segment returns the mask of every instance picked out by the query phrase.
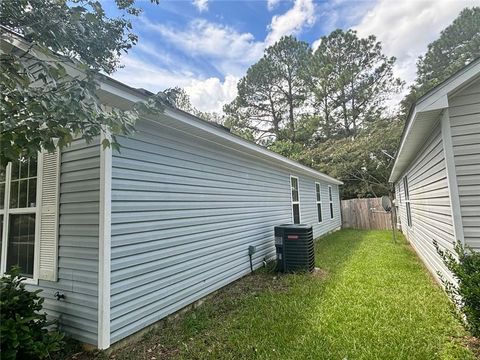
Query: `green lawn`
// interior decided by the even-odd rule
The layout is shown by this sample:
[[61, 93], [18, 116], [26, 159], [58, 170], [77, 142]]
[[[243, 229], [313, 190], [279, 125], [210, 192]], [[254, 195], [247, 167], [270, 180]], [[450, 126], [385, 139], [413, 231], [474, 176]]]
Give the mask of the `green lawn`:
[[[466, 333], [452, 312], [451, 304], [402, 237], [401, 244], [394, 245], [389, 231], [372, 231], [342, 230], [316, 241], [316, 265], [323, 270], [318, 274], [277, 276], [266, 271], [260, 271], [231, 285], [212, 296], [201, 306], [174, 319], [163, 322], [159, 328], [148, 333], [142, 340], [109, 354], [116, 359], [162, 359], [167, 358], [190, 359], [424, 359], [475, 359], [474, 355], [463, 345]], [[90, 355], [86, 357], [108, 357], [104, 354]]]

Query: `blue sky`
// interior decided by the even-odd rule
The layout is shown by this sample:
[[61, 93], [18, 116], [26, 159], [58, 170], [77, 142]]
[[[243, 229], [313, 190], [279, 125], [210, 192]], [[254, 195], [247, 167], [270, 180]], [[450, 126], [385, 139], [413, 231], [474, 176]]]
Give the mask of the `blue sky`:
[[[142, 87], [155, 92], [174, 86], [183, 87], [190, 96], [194, 105], [202, 111], [220, 111], [223, 105], [235, 98], [237, 81], [245, 74], [246, 70], [262, 56], [264, 49], [284, 35], [294, 35], [315, 47], [315, 42], [322, 36], [337, 28], [355, 28], [362, 37], [373, 33], [384, 45], [384, 51], [388, 56], [397, 56], [396, 75], [410, 83], [415, 77], [415, 59], [426, 50], [427, 44], [439, 36], [439, 32], [453, 20], [462, 8], [473, 5], [475, 1], [465, 0], [254, 0], [249, 1], [227, 0], [161, 0], [158, 6], [147, 1], [139, 0], [138, 4], [143, 10], [142, 16], [134, 20], [134, 32], [139, 35], [139, 42], [128, 54], [122, 57], [123, 68], [113, 75], [117, 79], [135, 87]], [[113, 2], [109, 0], [105, 2], [106, 11], [113, 9]]]

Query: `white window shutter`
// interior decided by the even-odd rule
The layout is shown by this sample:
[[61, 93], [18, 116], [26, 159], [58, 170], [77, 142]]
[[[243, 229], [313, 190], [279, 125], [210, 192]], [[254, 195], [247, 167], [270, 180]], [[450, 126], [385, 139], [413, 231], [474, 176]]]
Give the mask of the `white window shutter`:
[[41, 196], [40, 218], [39, 263], [39, 279], [57, 281], [58, 245], [58, 227], [59, 199], [60, 154], [58, 149], [50, 153], [46, 151], [42, 151], [41, 174], [41, 182], [40, 186]]

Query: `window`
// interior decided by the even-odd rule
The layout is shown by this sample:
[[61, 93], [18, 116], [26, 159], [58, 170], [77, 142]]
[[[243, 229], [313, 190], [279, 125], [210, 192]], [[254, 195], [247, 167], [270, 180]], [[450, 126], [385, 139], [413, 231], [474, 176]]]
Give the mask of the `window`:
[[299, 181], [297, 177], [292, 176], [290, 177], [291, 187], [291, 198], [292, 210], [293, 222], [296, 224], [300, 224], [300, 210], [299, 189]]
[[8, 165], [0, 169], [0, 226], [1, 230], [0, 269], [2, 274], [13, 266], [18, 265], [21, 269], [21, 274], [26, 277], [30, 278], [34, 278], [35, 245], [37, 221], [37, 158], [28, 159], [22, 158], [17, 161]]
[[332, 220], [334, 218], [333, 201], [332, 190], [332, 186], [329, 185], [328, 188], [329, 196], [329, 200], [330, 216]]
[[410, 227], [412, 226], [411, 211], [409, 194], [408, 183], [408, 182], [406, 175], [403, 179], [404, 191], [404, 197], [406, 209], [407, 221], [408, 226]]
[[322, 211], [321, 192], [321, 187], [320, 183], [315, 183], [316, 200], [317, 212], [318, 223], [322, 222]]

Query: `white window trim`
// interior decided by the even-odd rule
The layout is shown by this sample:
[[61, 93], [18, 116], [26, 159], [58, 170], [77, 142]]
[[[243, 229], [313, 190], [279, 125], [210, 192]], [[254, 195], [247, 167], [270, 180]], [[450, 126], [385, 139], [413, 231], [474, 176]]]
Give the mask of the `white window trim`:
[[40, 220], [41, 198], [41, 186], [43, 157], [40, 151], [37, 155], [37, 174], [36, 205], [35, 207], [14, 209], [9, 209], [10, 192], [11, 184], [11, 163], [8, 164], [6, 168], [5, 188], [4, 205], [4, 209], [0, 210], [0, 215], [3, 215], [3, 225], [2, 242], [0, 266], [0, 276], [3, 276], [7, 270], [6, 268], [8, 244], [9, 218], [9, 214], [28, 214], [35, 213], [35, 230], [34, 251], [34, 255], [33, 278], [27, 278], [23, 282], [27, 284], [38, 285], [39, 271], [40, 245]]
[[[295, 223], [293, 206], [295, 204], [298, 204], [299, 212], [299, 223], [301, 223], [301, 217], [300, 198], [300, 185], [299, 178], [296, 176], [290, 175], [289, 181], [290, 191], [291, 207], [292, 223]], [[292, 188], [292, 178], [298, 179], [297, 180], [297, 185], [298, 201], [294, 201], [293, 199]]]
[[[402, 179], [402, 182], [404, 190], [405, 213], [407, 221], [407, 227], [412, 228], [413, 223], [411, 213], [411, 208], [409, 192], [408, 179], [406, 174]], [[408, 206], [408, 211], [407, 209]]]
[[[317, 182], [315, 182], [315, 195], [317, 215], [317, 223], [322, 223], [324, 219], [323, 213], [322, 202], [321, 187], [321, 183]], [[318, 205], [320, 205], [322, 217], [321, 215], [321, 221], [318, 221]], [[317, 195], [317, 184], [319, 188], [319, 194], [320, 200], [318, 200]]]
[[333, 199], [333, 193], [332, 186], [330, 185], [328, 185], [328, 191], [329, 201], [329, 205], [330, 219], [334, 219]]

